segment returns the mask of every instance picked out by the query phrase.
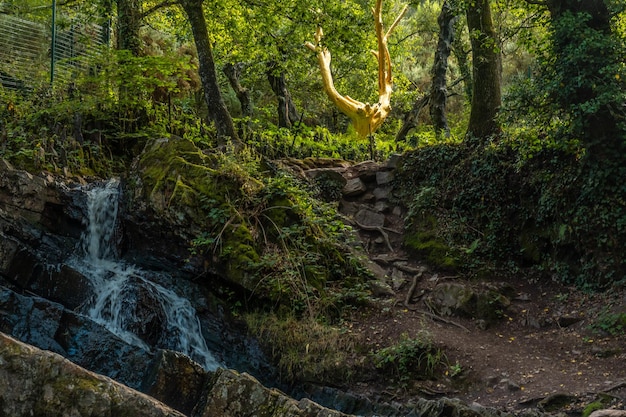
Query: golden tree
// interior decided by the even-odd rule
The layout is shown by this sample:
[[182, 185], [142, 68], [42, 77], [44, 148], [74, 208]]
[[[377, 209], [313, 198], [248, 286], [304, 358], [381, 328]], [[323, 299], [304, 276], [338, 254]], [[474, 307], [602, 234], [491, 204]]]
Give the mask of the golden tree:
[[373, 10], [378, 51], [372, 51], [378, 62], [378, 88], [379, 98], [377, 103], [373, 104], [359, 102], [346, 95], [341, 95], [335, 88], [330, 67], [331, 59], [330, 51], [321, 45], [323, 34], [322, 27], [318, 28], [315, 35], [315, 45], [310, 42], [305, 44], [308, 48], [317, 53], [318, 61], [321, 71], [324, 89], [331, 100], [338, 108], [352, 120], [355, 129], [360, 136], [366, 137], [374, 132], [383, 122], [391, 111], [390, 100], [393, 85], [390, 55], [388, 49], [388, 38], [407, 11], [408, 5], [404, 8], [387, 31], [385, 31], [382, 18], [382, 0], [377, 0]]

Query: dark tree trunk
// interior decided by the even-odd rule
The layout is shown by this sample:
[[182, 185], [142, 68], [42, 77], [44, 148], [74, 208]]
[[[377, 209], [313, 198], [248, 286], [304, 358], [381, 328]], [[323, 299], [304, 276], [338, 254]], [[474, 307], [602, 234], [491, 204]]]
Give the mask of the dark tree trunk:
[[241, 138], [245, 138], [251, 127], [252, 105], [249, 90], [241, 85], [240, 80], [241, 69], [244, 63], [231, 64], [233, 63], [224, 64], [223, 71], [227, 78], [231, 87], [234, 91], [240, 103], [241, 109], [241, 117], [246, 120], [242, 120], [238, 123], [239, 135]]
[[241, 85], [240, 80], [241, 69], [243, 65], [242, 63], [233, 64], [233, 63], [224, 64], [223, 71], [227, 78], [231, 87], [234, 91], [240, 103], [242, 116], [245, 117], [250, 117], [252, 113], [252, 105], [249, 91]]
[[288, 90], [284, 72], [275, 61], [271, 61], [267, 73], [269, 83], [273, 91], [277, 95], [278, 104], [277, 108], [278, 114], [278, 126], [280, 127], [291, 128], [299, 119], [299, 115], [294, 103]]
[[198, 55], [199, 65], [199, 73], [204, 93], [204, 97], [207, 105], [209, 117], [215, 126], [220, 144], [225, 144], [228, 137], [236, 146], [240, 145], [239, 138], [234, 126], [233, 121], [223, 99], [218, 83], [214, 59], [202, 6], [202, 0], [182, 0], [180, 3], [184, 10], [190, 23]]
[[[562, 85], [555, 93], [558, 104], [564, 109], [584, 108], [587, 102], [598, 107], [592, 112], [579, 111], [580, 128], [589, 159], [601, 163], [611, 160], [623, 160], [626, 146], [619, 127], [619, 118], [625, 119], [626, 115], [622, 103], [618, 102], [620, 88], [615, 77], [615, 69], [623, 59], [619, 54], [619, 48], [615, 47], [611, 25], [611, 13], [603, 0], [548, 0], [548, 6], [551, 16], [553, 43], [557, 71]], [[615, 100], [599, 97], [599, 86], [606, 91], [613, 87], [614, 93], [610, 94]], [[592, 38], [593, 42], [585, 41]]]
[[117, 0], [118, 26], [118, 49], [131, 51], [134, 56], [139, 56], [141, 53], [141, 46], [140, 31], [141, 19], [140, 4], [139, 0]]
[[485, 143], [488, 138], [498, 136], [500, 132], [500, 127], [497, 120], [497, 116], [501, 103], [501, 67], [498, 40], [497, 40], [492, 20], [489, 0], [476, 0], [468, 3], [466, 7], [467, 21], [472, 47], [473, 87], [471, 108], [468, 129], [468, 139], [475, 144]]
[[419, 119], [419, 115], [422, 109], [427, 105], [428, 105], [430, 96], [427, 94], [422, 96], [414, 102], [411, 110], [404, 115], [403, 123], [401, 127], [396, 136], [395, 140], [399, 142], [406, 140], [406, 137], [411, 130], [418, 126]]
[[463, 82], [464, 88], [464, 92], [467, 102], [471, 103], [472, 97], [472, 74], [468, 60], [469, 50], [466, 46], [462, 36], [463, 29], [465, 22], [462, 22], [462, 18], [455, 21], [455, 34], [453, 42], [453, 53], [456, 59]]
[[432, 75], [432, 82], [430, 90], [430, 98], [429, 102], [430, 114], [436, 137], [439, 138], [443, 132], [447, 138], [450, 134], [446, 116], [447, 88], [447, 80], [448, 60], [451, 50], [454, 37], [454, 25], [457, 18], [456, 14], [447, 0], [442, 4], [442, 9], [438, 18], [439, 34], [437, 49], [435, 53], [434, 63], [431, 71]]

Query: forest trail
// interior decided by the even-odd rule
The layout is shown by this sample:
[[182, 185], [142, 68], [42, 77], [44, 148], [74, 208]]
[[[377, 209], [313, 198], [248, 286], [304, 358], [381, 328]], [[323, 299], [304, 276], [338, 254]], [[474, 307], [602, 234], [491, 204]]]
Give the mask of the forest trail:
[[[338, 169], [348, 181], [339, 204], [340, 211], [357, 231], [364, 247], [368, 251], [375, 274], [387, 284], [381, 291], [380, 303], [367, 311], [358, 311], [348, 319], [346, 326], [366, 344], [372, 351], [398, 343], [404, 337], [416, 337], [425, 330], [445, 354], [449, 365], [444, 377], [436, 380], [411, 381], [401, 387], [389, 381], [356, 384], [351, 390], [373, 397], [384, 395], [388, 400], [407, 401], [417, 395], [435, 398], [440, 396], [457, 397], [470, 404], [474, 403], [503, 410], [537, 407], [545, 411], [555, 410], [581, 412], [592, 402], [602, 400], [602, 408], [624, 408], [626, 404], [626, 334], [611, 335], [601, 328], [610, 314], [626, 312], [626, 294], [623, 290], [600, 293], [585, 293], [552, 281], [539, 280], [525, 275], [499, 277], [480, 282], [446, 271], [432, 269], [416, 256], [405, 252], [402, 243], [404, 209], [391, 203], [388, 181], [393, 177], [388, 166], [380, 169], [370, 163], [347, 169]], [[494, 286], [507, 289], [508, 303], [501, 310], [497, 319], [487, 321], [466, 315], [440, 315], [427, 300], [442, 284], [464, 287]], [[356, 180], [361, 191], [354, 194]], [[346, 187], [353, 191], [352, 195], [346, 195]]]

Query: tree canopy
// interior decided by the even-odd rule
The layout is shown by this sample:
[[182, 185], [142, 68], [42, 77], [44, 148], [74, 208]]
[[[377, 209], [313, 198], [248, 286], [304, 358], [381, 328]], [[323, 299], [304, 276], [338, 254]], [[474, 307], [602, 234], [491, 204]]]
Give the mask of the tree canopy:
[[[513, 0], [447, 1], [357, 0], [312, 2], [267, 0], [56, 0], [56, 36], [63, 34], [69, 53], [52, 61], [67, 74], [50, 84], [47, 49], [51, 48], [52, 1], [46, 0], [4, 0], [0, 2], [0, 57], [0, 79], [3, 83], [0, 133], [1, 155], [19, 163], [53, 170], [85, 168], [100, 175], [125, 167], [150, 136], [172, 134], [202, 142], [209, 149], [252, 149], [268, 158], [322, 156], [354, 160], [381, 159], [394, 152], [426, 152], [443, 148], [439, 164], [450, 164], [462, 149], [466, 170], [483, 176], [479, 182], [495, 183], [496, 160], [516, 168], [506, 174], [511, 181], [532, 165], [530, 177], [550, 164], [552, 173], [535, 178], [544, 195], [529, 194], [530, 201], [508, 202], [519, 209], [541, 208], [523, 219], [518, 211], [503, 216], [499, 227], [517, 219], [533, 228], [549, 223], [559, 231], [545, 238], [554, 244], [565, 241], [583, 258], [613, 257], [626, 242], [625, 173], [626, 109], [626, 6], [615, 0]], [[498, 190], [476, 189], [470, 203], [446, 200], [455, 189], [458, 197], [471, 188], [454, 183], [446, 191], [436, 182], [447, 175], [429, 176], [448, 210], [470, 210], [450, 219], [478, 219], [487, 198]], [[498, 230], [491, 222], [470, 224], [458, 226], [482, 231], [478, 234], [446, 234], [451, 246], [471, 248], [476, 241], [495, 252]], [[42, 53], [30, 54], [17, 48], [28, 36], [18, 28], [22, 21], [36, 26]], [[590, 223], [607, 231], [601, 238], [591, 237]], [[557, 171], [571, 182], [556, 184]], [[613, 272], [624, 266], [612, 259]], [[98, 26], [111, 36], [95, 35]], [[517, 251], [525, 238], [517, 236]], [[370, 142], [358, 137], [370, 135]]]

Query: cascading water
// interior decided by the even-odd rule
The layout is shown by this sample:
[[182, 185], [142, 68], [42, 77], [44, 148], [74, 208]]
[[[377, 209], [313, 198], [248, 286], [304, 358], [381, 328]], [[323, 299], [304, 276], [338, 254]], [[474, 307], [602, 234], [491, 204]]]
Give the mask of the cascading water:
[[128, 343], [148, 350], [153, 346], [179, 351], [186, 354], [198, 362], [207, 370], [214, 370], [220, 365], [207, 347], [196, 312], [188, 300], [179, 296], [174, 292], [148, 279], [148, 272], [120, 260], [116, 255], [115, 234], [118, 210], [119, 183], [116, 179], [110, 181], [103, 187], [95, 187], [87, 191], [87, 202], [88, 216], [87, 227], [81, 241], [81, 253], [71, 261], [74, 267], [90, 279], [94, 292], [93, 300], [85, 306], [84, 313], [116, 335]]

